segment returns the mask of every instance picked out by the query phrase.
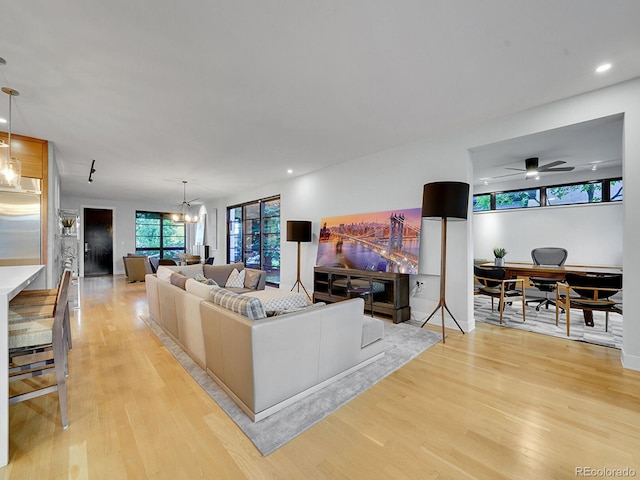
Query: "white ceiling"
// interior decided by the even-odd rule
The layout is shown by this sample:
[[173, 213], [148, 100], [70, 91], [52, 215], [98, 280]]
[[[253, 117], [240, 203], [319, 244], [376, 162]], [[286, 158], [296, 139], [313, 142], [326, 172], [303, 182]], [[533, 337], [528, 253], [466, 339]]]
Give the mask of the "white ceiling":
[[607, 169], [609, 175], [622, 175], [623, 116], [620, 114], [555, 129], [470, 149], [470, 156], [474, 165], [474, 184], [479, 185], [486, 181], [491, 185], [504, 182], [518, 182], [533, 183], [532, 178], [525, 175], [525, 159], [537, 156], [540, 168], [555, 161], [565, 162], [557, 168], [573, 167], [571, 174], [552, 172], [539, 173], [540, 181], [553, 184], [554, 179], [571, 177], [585, 179], [585, 171], [589, 177], [599, 177], [600, 173], [593, 172], [594, 166], [597, 172]]
[[[451, 0], [431, 1], [313, 0], [249, 1], [87, 0], [1, 0], [0, 54], [8, 63], [0, 68], [1, 84], [21, 91], [13, 107], [13, 132], [51, 140], [61, 169], [63, 194], [99, 198], [123, 198], [137, 200], [182, 201], [182, 180], [188, 180], [187, 196], [208, 199], [286, 178], [288, 167], [297, 175], [435, 135], [444, 131], [602, 87], [640, 76], [640, 3], [636, 0]], [[606, 60], [614, 65], [608, 73], [596, 76], [594, 68]], [[96, 159], [95, 182], [87, 183], [91, 159]], [[0, 116], [7, 116], [8, 99], [0, 103]]]

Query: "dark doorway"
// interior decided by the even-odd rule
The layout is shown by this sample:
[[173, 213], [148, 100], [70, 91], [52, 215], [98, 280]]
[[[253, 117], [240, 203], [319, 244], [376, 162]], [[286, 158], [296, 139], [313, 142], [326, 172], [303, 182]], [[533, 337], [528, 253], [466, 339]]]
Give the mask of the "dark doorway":
[[112, 226], [113, 216], [112, 210], [108, 209], [100, 209], [84, 208], [84, 276], [108, 275], [113, 273], [113, 230]]

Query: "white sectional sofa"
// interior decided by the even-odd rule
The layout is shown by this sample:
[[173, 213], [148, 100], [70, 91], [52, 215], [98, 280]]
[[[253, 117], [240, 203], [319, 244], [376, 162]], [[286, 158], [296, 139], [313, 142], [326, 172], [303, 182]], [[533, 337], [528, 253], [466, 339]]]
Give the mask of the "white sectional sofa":
[[[185, 279], [183, 289], [179, 281], [167, 281], [165, 274], [159, 270], [157, 275], [147, 275], [146, 284], [150, 315], [227, 393], [253, 421], [259, 421], [351, 372], [363, 367], [384, 355], [384, 321], [364, 315], [364, 301], [358, 298], [329, 305], [309, 306], [267, 317], [262, 303], [268, 295], [255, 295], [256, 289], [239, 289], [245, 292], [237, 294], [223, 288], [204, 284], [192, 278]], [[285, 291], [283, 297], [295, 295]], [[218, 272], [218, 285], [222, 273]]]

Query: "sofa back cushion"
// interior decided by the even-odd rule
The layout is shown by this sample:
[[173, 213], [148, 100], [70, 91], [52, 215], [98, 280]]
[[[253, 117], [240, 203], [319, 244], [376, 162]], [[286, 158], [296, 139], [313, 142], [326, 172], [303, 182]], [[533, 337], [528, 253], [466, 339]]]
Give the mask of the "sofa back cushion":
[[206, 278], [210, 278], [214, 280], [217, 284], [221, 286], [225, 286], [228, 278], [231, 273], [234, 269], [240, 271], [244, 269], [244, 265], [241, 261], [237, 263], [221, 265], [204, 265], [203, 273]]
[[166, 265], [160, 265], [157, 270], [157, 275], [158, 279], [166, 282], [170, 282], [170, 278], [172, 273], [179, 273], [188, 277], [194, 278], [198, 275], [203, 275], [203, 264], [195, 264], [193, 265], [180, 266], [176, 265], [172, 266]]
[[266, 318], [266, 314], [261, 301], [254, 297], [249, 297], [237, 294], [226, 289], [213, 286], [210, 295], [210, 300], [214, 303], [222, 307], [244, 316], [252, 320]]
[[245, 278], [244, 287], [251, 289], [257, 289], [260, 279], [261, 274], [261, 270], [258, 270], [249, 268], [245, 270]]
[[202, 283], [193, 279], [189, 278], [185, 284], [185, 290], [205, 300], [209, 300], [211, 290], [217, 286]]

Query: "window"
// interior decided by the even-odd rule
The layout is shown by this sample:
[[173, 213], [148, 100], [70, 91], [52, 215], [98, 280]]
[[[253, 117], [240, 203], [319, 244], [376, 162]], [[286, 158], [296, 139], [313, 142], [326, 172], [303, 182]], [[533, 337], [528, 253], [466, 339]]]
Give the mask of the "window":
[[491, 194], [484, 194], [480, 195], [473, 195], [473, 212], [480, 211], [487, 211], [491, 209]]
[[616, 179], [609, 181], [609, 201], [623, 201], [623, 179]]
[[623, 201], [623, 178], [610, 178], [582, 183], [564, 184], [533, 188], [525, 190], [519, 190], [478, 194], [473, 196], [473, 209], [474, 213], [478, 212], [552, 206], [601, 203]]
[[177, 223], [172, 220], [169, 213], [136, 211], [136, 253], [163, 258], [173, 258], [177, 260], [180, 254], [186, 252], [185, 243], [185, 228], [183, 223]]
[[596, 203], [602, 201], [602, 182], [589, 182], [591, 183], [566, 185], [546, 188], [546, 204], [550, 206], [555, 205], [563, 205], [589, 203]]
[[280, 196], [246, 203], [245, 204], [228, 207], [227, 221], [228, 263], [243, 262], [246, 267], [265, 270], [267, 274], [266, 282], [278, 286], [280, 278]]
[[519, 208], [540, 207], [540, 188], [534, 189], [508, 192], [496, 193], [496, 203], [495, 208], [499, 210]]

